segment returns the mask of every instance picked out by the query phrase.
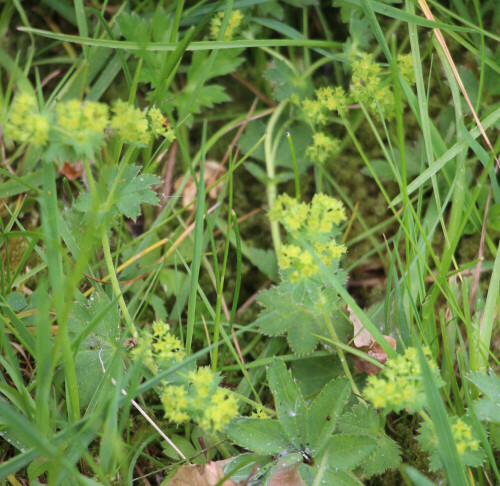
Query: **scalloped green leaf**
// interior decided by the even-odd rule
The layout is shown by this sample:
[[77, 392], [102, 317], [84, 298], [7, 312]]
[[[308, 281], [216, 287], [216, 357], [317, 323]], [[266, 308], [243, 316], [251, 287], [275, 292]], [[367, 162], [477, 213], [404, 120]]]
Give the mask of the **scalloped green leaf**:
[[491, 369], [489, 376], [483, 373], [470, 373], [467, 377], [481, 392], [485, 396], [472, 404], [474, 409], [480, 419], [498, 423], [500, 422], [500, 380]]
[[270, 336], [287, 335], [287, 340], [293, 352], [298, 355], [303, 355], [311, 353], [316, 348], [319, 339], [313, 334], [322, 335], [328, 335], [323, 316], [319, 312], [315, 312], [304, 306], [296, 303], [290, 293], [281, 293], [277, 287], [273, 287], [260, 293], [257, 299], [264, 308], [256, 322], [262, 333]]
[[227, 435], [235, 442], [239, 445], [249, 450], [257, 452], [261, 454], [279, 454], [286, 450], [290, 445], [289, 438], [283, 426], [279, 421], [271, 419], [266, 419], [241, 417], [232, 421], [226, 430]]
[[308, 442], [312, 450], [321, 450], [334, 430], [350, 392], [350, 386], [347, 378], [339, 378], [330, 382], [321, 392], [310, 405], [307, 414]]
[[111, 359], [116, 348], [115, 340], [119, 327], [120, 320], [117, 305], [112, 303], [105, 294], [94, 293], [89, 299], [87, 303], [77, 302], [73, 305], [69, 315], [68, 328], [72, 341], [79, 340], [78, 352], [75, 359], [75, 368], [81, 408], [87, 407], [104, 374], [100, 359], [106, 367]]
[[[141, 204], [146, 203], [158, 206], [159, 200], [156, 193], [150, 188], [161, 180], [158, 177], [151, 174], [139, 174], [140, 167], [133, 165], [125, 167], [121, 175], [118, 172], [118, 167], [112, 166], [107, 166], [102, 171], [97, 191], [98, 201], [94, 201], [90, 193], [80, 194], [75, 204], [75, 208], [85, 213], [85, 217], [89, 216], [96, 202], [100, 213], [100, 218], [107, 219], [117, 218], [121, 214], [135, 221], [141, 213]], [[115, 186], [111, 201], [108, 202], [108, 197], [113, 187]], [[118, 181], [115, 180], [119, 177]]]
[[362, 435], [369, 437], [375, 441], [376, 447], [374, 451], [362, 462], [361, 467], [369, 474], [379, 474], [390, 468], [396, 467], [401, 461], [399, 448], [396, 442], [386, 435], [380, 417], [374, 408], [358, 404], [353, 407], [351, 411], [343, 415], [339, 422], [339, 429], [344, 433]]
[[327, 463], [329, 468], [335, 471], [339, 470], [343, 471], [352, 469], [360, 465], [376, 448], [376, 443], [372, 438], [362, 435], [336, 435], [329, 438], [327, 447], [328, 453]]
[[304, 450], [306, 446], [307, 436], [307, 407], [304, 399], [297, 385], [282, 360], [274, 360], [269, 366], [267, 372], [268, 382], [275, 400], [275, 406], [279, 420], [288, 434], [291, 442], [297, 450]]

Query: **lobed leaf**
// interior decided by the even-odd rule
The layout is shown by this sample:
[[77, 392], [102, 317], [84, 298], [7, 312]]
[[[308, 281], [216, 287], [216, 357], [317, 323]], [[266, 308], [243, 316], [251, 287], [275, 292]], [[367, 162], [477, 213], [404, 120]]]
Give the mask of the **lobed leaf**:
[[261, 454], [279, 454], [286, 450], [290, 445], [288, 434], [278, 420], [241, 417], [232, 421], [226, 431], [229, 438], [241, 446]]
[[361, 435], [335, 435], [330, 438], [327, 445], [328, 455], [327, 463], [329, 468], [335, 471], [339, 470], [343, 471], [352, 469], [360, 465], [376, 448], [376, 442], [372, 438]]
[[267, 372], [268, 381], [275, 400], [275, 406], [279, 420], [288, 434], [293, 445], [298, 450], [303, 450], [306, 448], [307, 432], [307, 407], [304, 399], [297, 385], [282, 360], [273, 360], [269, 366]]
[[321, 450], [334, 430], [350, 392], [350, 386], [347, 378], [337, 378], [325, 386], [321, 392], [310, 405], [307, 414], [308, 441], [312, 450]]

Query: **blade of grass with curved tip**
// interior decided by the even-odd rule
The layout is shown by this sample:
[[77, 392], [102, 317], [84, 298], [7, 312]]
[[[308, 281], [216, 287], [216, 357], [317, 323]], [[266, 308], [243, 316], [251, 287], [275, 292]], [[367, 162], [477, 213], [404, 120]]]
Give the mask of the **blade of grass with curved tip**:
[[[186, 104], [179, 113], [179, 118], [183, 118], [189, 114], [197, 94], [204, 84], [208, 77], [210, 71], [217, 55], [218, 55], [218, 50], [213, 50], [209, 56], [204, 71], [197, 81], [197, 83]], [[233, 7], [233, 0], [228, 0], [225, 7], [224, 16], [222, 20], [218, 36], [217, 37], [217, 41], [222, 41], [228, 24], [230, 15]], [[207, 16], [203, 22], [208, 22], [210, 17]]]
[[[236, 279], [232, 305], [230, 316], [229, 325], [229, 329], [228, 334], [231, 335], [233, 330], [234, 322], [237, 310], [239, 295], [241, 286], [242, 274], [242, 248], [240, 234], [238, 224], [238, 220], [233, 209], [232, 214], [232, 220], [234, 231], [236, 253], [237, 257], [236, 266]], [[227, 346], [223, 351], [221, 358], [221, 363], [224, 363], [227, 349]]]
[[61, 289], [66, 289], [62, 261], [62, 253], [60, 247], [60, 240], [59, 216], [56, 182], [56, 171], [53, 161], [44, 161], [43, 166], [43, 195], [40, 201], [42, 218], [42, 227], [46, 248], [47, 265], [49, 272], [49, 283], [53, 299], [54, 307], [58, 317], [58, 332], [54, 344], [54, 356], [62, 349], [66, 389], [68, 414], [74, 422], [80, 418], [80, 411], [77, 382], [74, 360], [71, 348], [68, 327], [68, 310], [64, 302], [66, 292], [62, 292]]
[[399, 466], [403, 476], [403, 478], [406, 474], [414, 486], [437, 486], [419, 471], [410, 466], [406, 465]]
[[[51, 349], [50, 308], [48, 299], [40, 299], [37, 316], [36, 337], [36, 370], [35, 377], [36, 381], [35, 402], [36, 406], [35, 408], [36, 424], [42, 436], [48, 437], [50, 432], [50, 418], [49, 401], [53, 374], [51, 359]], [[47, 281], [43, 280], [37, 284], [41, 295], [48, 295]]]
[[[182, 57], [189, 46], [196, 37], [209, 22], [215, 12], [223, 2], [223, 0], [219, 0], [214, 6], [195, 27], [190, 29], [179, 43], [177, 43], [177, 47], [172, 55], [167, 60], [163, 67], [160, 79], [166, 80], [155, 93], [155, 100], [159, 100], [163, 99], [165, 93], [169, 87], [179, 66]], [[174, 25], [170, 42], [174, 44], [174, 34], [177, 27]], [[177, 9], [175, 19], [177, 20], [179, 9]], [[183, 118], [183, 116], [179, 116], [179, 118]]]
[[[216, 306], [214, 324], [214, 330], [213, 341], [216, 342], [219, 340], [219, 335], [221, 327], [221, 310], [224, 286], [230, 243], [231, 221], [232, 216], [233, 196], [233, 175], [229, 179], [228, 210], [228, 215], [223, 259], [222, 266], [217, 284], [217, 290]], [[215, 373], [217, 370], [218, 356], [218, 348], [215, 348], [212, 354], [212, 369]], [[231, 168], [232, 164], [232, 156], [230, 155], [229, 167]]]

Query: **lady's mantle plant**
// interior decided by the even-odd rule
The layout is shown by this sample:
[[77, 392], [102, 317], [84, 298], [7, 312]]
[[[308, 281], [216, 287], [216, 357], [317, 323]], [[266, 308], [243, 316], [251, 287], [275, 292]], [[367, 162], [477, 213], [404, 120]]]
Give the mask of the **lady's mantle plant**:
[[75, 161], [82, 157], [93, 161], [98, 151], [104, 144], [104, 140], [114, 135], [124, 143], [144, 146], [152, 142], [154, 137], [161, 136], [172, 142], [175, 137], [173, 128], [165, 123], [165, 118], [155, 106], [145, 112], [121, 100], [116, 100], [109, 109], [107, 104], [90, 101], [85, 103], [75, 99], [56, 103], [54, 111], [39, 107], [36, 98], [28, 93], [21, 93], [14, 98], [4, 129], [4, 137], [19, 143], [27, 143], [44, 148], [43, 160], [56, 162]]
[[[383, 409], [384, 413], [407, 411], [411, 413], [419, 413], [424, 419], [421, 425], [417, 439], [421, 444], [423, 450], [430, 453], [430, 469], [435, 471], [443, 468], [437, 436], [432, 423], [426, 412], [428, 408], [427, 397], [425, 393], [421, 368], [416, 348], [409, 347], [404, 354], [387, 361], [381, 374], [368, 377], [367, 384], [363, 392], [364, 397], [373, 403], [375, 407]], [[464, 466], [479, 467], [483, 461], [485, 457], [475, 428], [471, 427], [470, 419], [467, 415], [463, 417], [448, 417], [451, 430], [460, 460]], [[433, 360], [429, 348], [423, 348], [424, 355], [434, 379], [440, 387], [443, 383], [439, 375], [439, 370]]]
[[300, 202], [284, 194], [279, 197], [269, 212], [269, 218], [282, 224], [289, 235], [289, 243], [284, 245], [279, 250], [278, 259], [281, 281], [280, 285], [259, 293], [258, 302], [265, 307], [257, 321], [261, 331], [265, 334], [274, 336], [286, 334], [290, 346], [294, 353], [301, 355], [313, 352], [318, 342], [318, 335], [332, 334], [333, 322], [341, 317], [337, 310], [339, 302], [338, 296], [321, 269], [326, 267], [329, 277], [335, 278], [341, 283], [345, 283], [346, 275], [339, 267], [339, 259], [346, 251], [346, 247], [338, 242], [340, 234], [339, 224], [346, 220], [345, 210], [341, 202], [324, 194], [316, 194], [311, 203]]
[[[317, 476], [322, 474], [323, 484], [361, 485], [358, 478], [380, 473], [388, 468], [396, 466], [400, 460], [398, 446], [384, 432], [383, 422], [374, 409], [363, 404], [354, 405], [349, 412], [344, 412], [345, 405], [350, 403], [350, 383], [346, 378], [339, 378], [328, 383], [313, 400], [306, 400], [282, 360], [275, 359], [269, 366], [267, 372], [268, 383], [274, 398], [277, 418], [254, 418], [242, 417], [235, 419], [227, 429], [228, 436], [238, 444], [257, 453], [252, 456], [244, 455], [245, 461], [262, 466], [254, 477], [254, 484], [266, 484], [275, 473], [285, 467], [295, 466], [306, 485], [318, 484]], [[237, 457], [226, 466], [226, 473], [230, 475], [241, 459]]]
[[[53, 303], [57, 317], [59, 338], [54, 341], [56, 346], [60, 345], [62, 349], [67, 398], [74, 420], [79, 419], [79, 409], [86, 405], [96, 386], [93, 379], [94, 389], [89, 390], [86, 369], [102, 369], [98, 354], [102, 351], [104, 361], [112, 354], [91, 344], [91, 337], [109, 337], [112, 333], [110, 328], [95, 328], [91, 335], [81, 326], [73, 325], [73, 316], [68, 316], [68, 311], [74, 307], [63, 304], [74, 300], [73, 286], [64, 287], [65, 273], [60, 251], [62, 238], [57, 216], [58, 204], [55, 166], [82, 160], [89, 190], [80, 194], [74, 206], [80, 213], [73, 238], [82, 236], [80, 244], [72, 249], [72, 255], [77, 261], [80, 253], [90, 252], [94, 237], [100, 237], [109, 276], [129, 332], [132, 336], [137, 337], [137, 331], [125, 303], [116, 274], [109, 241], [110, 230], [121, 215], [135, 220], [141, 213], [141, 203], [158, 204], [158, 198], [151, 187], [160, 180], [152, 174], [140, 174], [140, 167], [133, 164], [141, 148], [151, 144], [159, 136], [165, 146], [174, 139], [174, 130], [155, 106], [143, 111], [119, 99], [110, 106], [92, 101], [84, 102], [76, 99], [54, 103], [52, 107], [45, 107], [33, 94], [20, 92], [14, 98], [4, 126], [4, 136], [8, 143], [16, 142], [27, 146], [41, 162], [43, 188], [40, 199], [42, 223], [46, 246], [47, 264], [52, 295], [57, 295]], [[85, 347], [87, 354], [82, 349], [74, 358], [72, 345]], [[92, 312], [82, 324], [91, 320], [98, 321]], [[118, 318], [113, 323], [116, 332], [120, 326]], [[107, 340], [112, 350], [117, 344]]]
[[[165, 418], [176, 424], [181, 424], [191, 421], [197, 422], [204, 430], [212, 433], [219, 432], [238, 414], [238, 404], [235, 395], [229, 391], [218, 386], [221, 381], [220, 373], [214, 373], [207, 367], [194, 368], [194, 363], [192, 367], [184, 366], [169, 383], [163, 382], [160, 394]], [[181, 362], [185, 357], [185, 350], [180, 340], [171, 333], [169, 325], [162, 321], [155, 321], [152, 326], [152, 333], [145, 327], [139, 336], [137, 344], [132, 350], [131, 354], [134, 360], [139, 361], [150, 370], [153, 374], [157, 374]]]

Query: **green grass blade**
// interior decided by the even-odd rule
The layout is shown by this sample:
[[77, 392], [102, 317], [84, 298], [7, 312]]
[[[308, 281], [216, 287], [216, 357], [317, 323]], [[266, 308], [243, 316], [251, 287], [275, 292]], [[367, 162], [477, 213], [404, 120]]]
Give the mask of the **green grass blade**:
[[439, 448], [439, 453], [450, 485], [459, 486], [469, 486], [469, 482], [465, 473], [463, 465], [458, 454], [455, 442], [449, 422], [446, 410], [426, 359], [420, 347], [418, 347], [418, 353], [424, 387], [433, 427], [438, 440]]
[[201, 144], [202, 150], [202, 155], [200, 163], [199, 179], [197, 185], [197, 192], [194, 235], [194, 242], [193, 255], [191, 267], [191, 280], [189, 297], [188, 302], [188, 310], [186, 328], [186, 340], [185, 347], [187, 356], [190, 356], [194, 327], [196, 307], [198, 280], [201, 262], [202, 253], [205, 204], [205, 181], [204, 177], [205, 159], [205, 150], [207, 125], [205, 121], [203, 127], [202, 140]]

